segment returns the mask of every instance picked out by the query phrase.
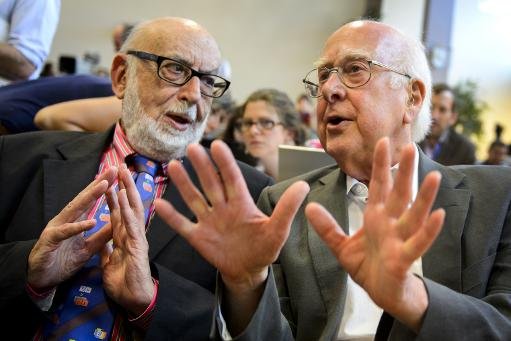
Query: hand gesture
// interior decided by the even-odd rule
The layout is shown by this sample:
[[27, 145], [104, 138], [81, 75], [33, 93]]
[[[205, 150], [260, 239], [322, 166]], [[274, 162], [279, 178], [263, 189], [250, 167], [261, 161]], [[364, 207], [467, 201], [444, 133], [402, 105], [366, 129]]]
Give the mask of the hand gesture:
[[150, 303], [154, 293], [154, 287], [151, 275], [148, 254], [148, 243], [146, 237], [144, 208], [130, 171], [129, 171], [124, 163], [119, 170], [119, 193], [115, 192], [114, 188], [109, 189], [106, 195], [110, 211], [110, 221], [113, 238], [113, 248], [109, 245], [102, 251], [103, 284], [106, 292], [112, 299], [135, 315], [141, 315]]
[[384, 138], [377, 143], [374, 155], [368, 202], [364, 213], [363, 226], [352, 236], [347, 236], [328, 212], [318, 204], [312, 203], [306, 207], [306, 216], [354, 281], [362, 287], [376, 304], [402, 321], [412, 327], [417, 328], [421, 318], [427, 307], [427, 295], [422, 281], [409, 271], [413, 262], [427, 251], [440, 231], [444, 218], [444, 212], [441, 208], [430, 213], [440, 182], [440, 174], [436, 172], [429, 173], [424, 180], [413, 204], [409, 207], [412, 196], [412, 183], [414, 168], [414, 147], [410, 144], [403, 149], [394, 185], [390, 171], [390, 155], [388, 138]]
[[232, 290], [253, 290], [262, 284], [267, 276], [268, 266], [275, 261], [289, 233], [292, 220], [308, 191], [308, 185], [303, 182], [294, 183], [282, 196], [271, 217], [266, 216], [254, 204], [240, 170], [228, 147], [222, 142], [214, 141], [211, 149], [212, 157], [218, 168], [218, 172], [203, 148], [196, 144], [189, 146], [187, 152], [200, 180], [205, 196], [193, 185], [185, 170], [179, 162], [173, 160], [169, 166], [169, 174], [188, 206], [197, 218], [197, 223], [193, 223], [174, 209], [171, 204], [163, 200], [157, 200], [156, 209], [159, 215], [191, 244], [206, 259], [218, 269], [226, 286]]
[[102, 249], [111, 237], [111, 230], [107, 228], [100, 230], [87, 238], [83, 238], [83, 232], [87, 231], [94, 227], [96, 223], [95, 219], [77, 221], [80, 217], [91, 209], [97, 199], [101, 197], [113, 183], [118, 171], [113, 166], [102, 174], [82, 191], [56, 216], [46, 226], [31, 252], [28, 261], [28, 284], [35, 288], [51, 288], [71, 277], [76, 272], [95, 254]]

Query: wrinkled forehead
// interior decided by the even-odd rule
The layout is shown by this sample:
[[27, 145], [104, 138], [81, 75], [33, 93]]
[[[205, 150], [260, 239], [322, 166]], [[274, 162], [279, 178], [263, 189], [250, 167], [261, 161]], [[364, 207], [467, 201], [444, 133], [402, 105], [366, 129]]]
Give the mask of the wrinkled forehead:
[[162, 56], [178, 60], [193, 68], [203, 72], [216, 72], [221, 64], [221, 58], [219, 49], [217, 44], [213, 37], [203, 29], [192, 26], [178, 25], [169, 25], [162, 27], [161, 25], [158, 27], [151, 27], [144, 31], [136, 42], [136, 48], [148, 52]]
[[330, 66], [342, 64], [344, 60], [357, 59], [361, 59], [376, 60], [383, 63], [390, 63], [400, 52], [400, 44], [395, 34], [386, 27], [375, 24], [364, 23], [365, 24], [351, 24], [342, 27], [331, 35], [326, 42], [320, 57], [316, 63], [316, 66]]

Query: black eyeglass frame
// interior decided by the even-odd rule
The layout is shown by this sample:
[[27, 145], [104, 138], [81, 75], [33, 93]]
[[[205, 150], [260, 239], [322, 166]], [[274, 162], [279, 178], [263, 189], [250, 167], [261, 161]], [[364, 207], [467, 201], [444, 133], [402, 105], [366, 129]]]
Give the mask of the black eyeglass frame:
[[[171, 58], [165, 57], [142, 51], [132, 50], [128, 50], [125, 54], [132, 55], [141, 59], [155, 62], [157, 65], [157, 74], [159, 78], [173, 85], [180, 86], [184, 85], [191, 79], [195, 76], [201, 80], [201, 77], [206, 76], [217, 78], [224, 82], [225, 82], [225, 87], [221, 88], [222, 92], [216, 95], [213, 94], [214, 91], [210, 94], [203, 92], [201, 87], [201, 94], [208, 97], [217, 98], [221, 97], [227, 90], [230, 86], [231, 82], [224, 78], [220, 76], [212, 74], [200, 72], [186, 65], [181, 62]], [[190, 74], [184, 81], [180, 82], [171, 81], [163, 77], [160, 73], [160, 68], [162, 64], [165, 60], [169, 60], [185, 68], [190, 70]], [[215, 88], [214, 86], [211, 88]]]
[[[369, 82], [372, 77], [372, 65], [375, 65], [408, 78], [410, 81], [412, 78], [410, 75], [399, 71], [392, 67], [377, 61], [365, 59], [369, 66], [369, 76], [367, 80], [363, 83], [355, 86], [351, 86], [346, 83], [342, 76], [342, 71], [340, 74], [339, 70], [342, 66], [337, 66], [329, 68], [327, 67], [320, 67], [324, 68], [328, 71], [329, 77], [332, 72], [336, 72], [338, 77], [342, 84], [351, 89], [356, 88], [363, 86]], [[314, 98], [318, 98], [322, 96], [320, 90], [319, 92], [320, 85], [312, 82], [307, 79], [309, 75], [313, 72], [317, 72], [320, 68], [315, 68], [310, 71], [307, 74], [302, 80], [304, 84], [307, 94]], [[318, 91], [318, 96], [313, 96], [307, 86], [313, 86], [317, 87]]]

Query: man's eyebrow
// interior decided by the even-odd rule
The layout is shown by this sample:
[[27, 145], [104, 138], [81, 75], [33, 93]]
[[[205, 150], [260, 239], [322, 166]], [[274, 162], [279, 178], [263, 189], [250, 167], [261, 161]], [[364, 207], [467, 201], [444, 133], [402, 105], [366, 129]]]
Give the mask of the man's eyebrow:
[[[192, 65], [189, 61], [177, 55], [169, 55], [171, 56], [166, 56], [166, 58], [169, 58], [182, 64], [190, 68], [195, 70]], [[202, 69], [196, 70], [199, 72], [210, 75], [217, 75], [218, 69], [218, 67], [212, 70], [200, 70]]]
[[367, 56], [367, 54], [362, 52], [354, 51], [353, 52], [346, 55], [339, 60], [336, 60], [333, 62], [324, 58], [320, 58], [313, 64], [316, 68], [327, 67], [331, 67], [335, 65], [341, 65], [347, 61], [358, 60], [370, 60], [371, 58]]

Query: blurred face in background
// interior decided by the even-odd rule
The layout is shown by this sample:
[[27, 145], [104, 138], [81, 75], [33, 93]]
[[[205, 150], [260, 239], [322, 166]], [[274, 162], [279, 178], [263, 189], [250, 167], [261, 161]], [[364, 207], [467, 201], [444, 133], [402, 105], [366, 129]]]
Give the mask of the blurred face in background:
[[457, 113], [453, 112], [454, 96], [450, 91], [443, 91], [437, 94], [433, 94], [432, 98], [431, 115], [432, 120], [431, 125], [429, 136], [435, 138], [439, 138], [442, 134], [445, 131], [455, 124], [457, 119]]
[[296, 103], [296, 108], [300, 116], [300, 118], [303, 124], [308, 127], [313, 128], [311, 129], [316, 130], [317, 126], [317, 119], [316, 112], [314, 106], [311, 101], [304, 98], [302, 98]]
[[204, 133], [207, 135], [211, 135], [211, 137], [215, 137], [221, 134], [225, 128], [226, 122], [227, 122], [228, 114], [224, 109], [216, 109], [211, 111], [208, 117]]
[[284, 127], [274, 107], [262, 100], [257, 100], [246, 105], [242, 121], [242, 132], [247, 151], [254, 157], [262, 159], [270, 157], [276, 157], [278, 154], [278, 146], [282, 144], [294, 144], [291, 132]]
[[505, 145], [495, 145], [490, 148], [490, 149], [488, 153], [488, 158], [487, 162], [490, 164], [495, 165], [502, 165], [507, 155], [507, 146]]

